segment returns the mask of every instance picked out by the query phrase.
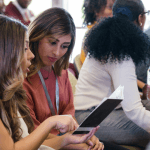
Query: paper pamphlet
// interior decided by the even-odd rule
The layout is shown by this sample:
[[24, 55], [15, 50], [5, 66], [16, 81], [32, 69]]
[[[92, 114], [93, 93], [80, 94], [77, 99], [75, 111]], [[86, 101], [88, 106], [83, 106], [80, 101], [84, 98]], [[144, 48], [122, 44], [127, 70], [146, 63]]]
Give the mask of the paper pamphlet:
[[123, 86], [119, 86], [110, 96], [109, 98], [104, 98], [96, 108], [91, 112], [79, 126], [73, 133], [74, 134], [85, 134], [89, 132], [95, 127], [96, 127], [111, 113], [124, 98], [123, 93], [124, 88]]

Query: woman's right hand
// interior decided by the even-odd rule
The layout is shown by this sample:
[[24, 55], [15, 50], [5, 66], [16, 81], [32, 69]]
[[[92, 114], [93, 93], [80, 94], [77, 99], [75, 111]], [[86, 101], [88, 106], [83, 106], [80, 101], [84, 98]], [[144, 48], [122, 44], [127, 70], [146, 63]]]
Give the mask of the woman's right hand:
[[142, 87], [142, 92], [143, 94], [141, 98], [143, 100], [150, 100], [150, 85], [145, 84], [143, 88]]
[[[78, 144], [85, 143], [90, 139], [92, 138], [95, 133], [99, 128], [99, 126], [98, 126], [94, 128], [87, 134], [71, 134], [74, 132], [69, 132], [63, 135], [63, 136], [65, 140], [64, 141], [68, 143], [65, 143], [66, 145], [71, 144]], [[94, 145], [89, 144], [88, 146], [86, 143], [86, 147], [81, 148], [81, 146], [79, 149], [84, 149], [84, 150], [86, 149], [91, 150], [91, 149], [98, 150], [103, 150], [104, 148], [103, 142], [102, 144], [99, 140], [97, 141], [98, 143], [99, 144], [95, 143], [93, 143]], [[95, 148], [95, 144], [97, 145]], [[75, 148], [77, 149], [79, 148]]]
[[54, 125], [54, 129], [56, 129], [60, 131], [61, 133], [70, 132], [68, 131], [73, 131], [79, 126], [76, 121], [75, 121], [71, 115], [56, 115], [49, 118], [50, 123], [53, 123]]

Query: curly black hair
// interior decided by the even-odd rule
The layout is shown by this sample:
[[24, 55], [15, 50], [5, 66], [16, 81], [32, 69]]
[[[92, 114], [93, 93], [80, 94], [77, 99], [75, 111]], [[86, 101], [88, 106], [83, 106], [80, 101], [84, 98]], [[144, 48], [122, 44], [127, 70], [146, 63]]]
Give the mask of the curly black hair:
[[[98, 23], [90, 30], [86, 36], [85, 41], [84, 47], [87, 52], [89, 52], [89, 56], [94, 58], [98, 60], [104, 64], [108, 62], [109, 61], [114, 62], [119, 61], [117, 62], [122, 62], [123, 60], [127, 60], [131, 57], [136, 66], [137, 65], [142, 62], [146, 63], [146, 59], [149, 57], [150, 59], [150, 53], [149, 55], [150, 47], [150, 41], [147, 35], [140, 29], [138, 25], [136, 25], [131, 21], [129, 20], [127, 16], [119, 14], [120, 15], [116, 15], [111, 18], [109, 17]], [[117, 1], [121, 1], [123, 0], [119, 0]], [[133, 1], [135, 0], [131, 0], [129, 1]], [[128, 1], [130, 0], [125, 0]]]
[[101, 11], [102, 7], [106, 7], [107, 1], [108, 0], [84, 0], [84, 3], [82, 7], [83, 17], [84, 19], [83, 24], [88, 25], [89, 23], [93, 24], [96, 20], [96, 11], [97, 13]]

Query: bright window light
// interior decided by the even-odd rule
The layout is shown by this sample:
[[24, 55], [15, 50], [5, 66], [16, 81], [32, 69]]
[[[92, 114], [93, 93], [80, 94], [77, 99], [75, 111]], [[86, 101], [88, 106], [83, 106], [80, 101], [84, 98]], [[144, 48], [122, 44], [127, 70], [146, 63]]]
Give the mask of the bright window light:
[[[146, 15], [146, 20], [144, 28], [144, 30], [146, 30], [150, 28], [150, 15]], [[142, 0], [144, 4], [145, 8], [145, 11], [150, 10], [150, 1], [148, 0]]]

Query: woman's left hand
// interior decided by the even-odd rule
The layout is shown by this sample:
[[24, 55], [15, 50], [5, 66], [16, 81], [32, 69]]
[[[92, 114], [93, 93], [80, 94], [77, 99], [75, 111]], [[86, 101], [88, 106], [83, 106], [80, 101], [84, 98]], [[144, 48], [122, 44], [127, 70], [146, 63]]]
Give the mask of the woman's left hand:
[[[68, 141], [67, 145], [68, 144], [75, 144], [86, 143], [89, 139], [93, 138], [92, 137], [98, 129], [99, 127], [100, 126], [96, 127], [87, 134], [78, 134], [72, 135], [73, 132], [66, 133], [64, 136], [66, 137], [66, 141]], [[90, 143], [89, 146], [91, 146]]]
[[102, 142], [100, 142], [98, 138], [94, 135], [90, 138], [92, 139], [89, 139], [86, 143], [91, 146], [91, 149], [94, 150], [103, 150], [104, 148], [104, 146]]

